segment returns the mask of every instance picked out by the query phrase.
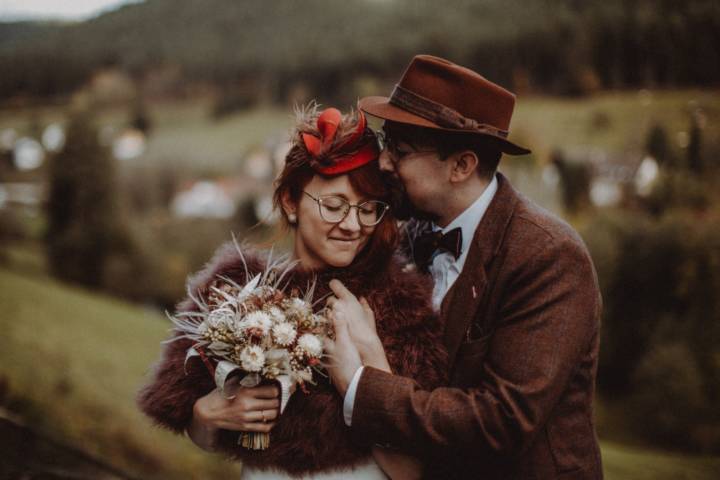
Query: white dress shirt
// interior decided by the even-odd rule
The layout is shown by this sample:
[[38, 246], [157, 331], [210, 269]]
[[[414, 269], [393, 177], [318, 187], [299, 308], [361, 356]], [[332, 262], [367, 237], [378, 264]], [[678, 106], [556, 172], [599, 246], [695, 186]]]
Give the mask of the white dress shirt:
[[[432, 297], [434, 311], [439, 312], [442, 301], [449, 290], [457, 279], [464, 266], [475, 232], [497, 191], [498, 185], [497, 180], [494, 176], [491, 182], [477, 199], [448, 225], [444, 229], [433, 224], [433, 231], [442, 230], [443, 234], [457, 227], [461, 228], [462, 234], [462, 248], [460, 256], [456, 259], [451, 253], [442, 251], [435, 254], [429, 267], [429, 271], [434, 280], [434, 287]], [[356, 371], [346, 392], [343, 405], [344, 422], [350, 427], [353, 411], [356, 391], [363, 368], [359, 367]]]

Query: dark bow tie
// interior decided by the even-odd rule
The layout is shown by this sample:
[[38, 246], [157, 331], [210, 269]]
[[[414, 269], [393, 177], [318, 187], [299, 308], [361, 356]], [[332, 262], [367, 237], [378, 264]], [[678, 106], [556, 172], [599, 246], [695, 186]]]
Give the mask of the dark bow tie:
[[426, 272], [436, 251], [446, 251], [452, 254], [456, 259], [461, 255], [462, 247], [462, 232], [460, 227], [457, 227], [444, 234], [440, 231], [426, 233], [417, 237], [414, 242], [414, 258], [417, 266]]

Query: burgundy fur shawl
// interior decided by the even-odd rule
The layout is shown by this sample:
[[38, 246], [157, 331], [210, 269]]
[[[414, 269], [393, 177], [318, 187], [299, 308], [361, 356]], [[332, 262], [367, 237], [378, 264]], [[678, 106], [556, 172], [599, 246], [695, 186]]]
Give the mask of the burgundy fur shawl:
[[[333, 269], [317, 273], [316, 299], [328, 294], [328, 282], [333, 278], [340, 279], [356, 296], [365, 296], [376, 314], [377, 328], [393, 371], [400, 375], [415, 378], [425, 390], [447, 383], [447, 356], [443, 346], [440, 325], [430, 306], [431, 288], [430, 279], [413, 272], [404, 272], [399, 257], [386, 264], [374, 266], [372, 271], [360, 271], [356, 268]], [[248, 465], [277, 468], [296, 475], [349, 467], [367, 459], [370, 454], [370, 446], [356, 443], [343, 419], [342, 398], [327, 380], [320, 378], [317, 386], [310, 386], [310, 394], [305, 394], [299, 390], [291, 396], [287, 406], [271, 433], [270, 447], [263, 451], [250, 451], [237, 446], [238, 432], [221, 430], [219, 449]], [[183, 365], [190, 341], [180, 340], [166, 345], [161, 359], [155, 368], [153, 380], [139, 392], [138, 406], [159, 425], [181, 434], [190, 425], [194, 402], [215, 388], [213, 380], [201, 361], [191, 358], [185, 375]], [[209, 283], [220, 273], [244, 284], [245, 272], [241, 258], [233, 243], [221, 247], [204, 269], [189, 279], [190, 291], [205, 295]], [[265, 264], [264, 255], [246, 248], [243, 253], [251, 274], [261, 271]], [[306, 289], [310, 274], [294, 271], [289, 285]], [[179, 311], [193, 308], [192, 300], [186, 299], [177, 306]]]

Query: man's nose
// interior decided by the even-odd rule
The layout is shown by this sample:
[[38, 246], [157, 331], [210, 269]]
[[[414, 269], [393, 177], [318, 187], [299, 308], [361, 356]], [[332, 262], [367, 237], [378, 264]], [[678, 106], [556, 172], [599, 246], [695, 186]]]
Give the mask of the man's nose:
[[386, 147], [379, 155], [379, 166], [381, 171], [390, 172], [395, 172], [395, 166], [390, 153]]

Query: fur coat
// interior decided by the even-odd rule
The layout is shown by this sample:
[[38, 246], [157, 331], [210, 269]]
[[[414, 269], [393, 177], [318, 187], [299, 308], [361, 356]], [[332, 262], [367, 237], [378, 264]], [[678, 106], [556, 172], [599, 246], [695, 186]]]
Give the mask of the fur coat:
[[[403, 271], [401, 259], [396, 257], [390, 262], [372, 266], [371, 270], [359, 271], [359, 266], [317, 272], [316, 299], [325, 296], [329, 291], [328, 282], [334, 278], [341, 280], [356, 296], [365, 296], [376, 315], [377, 329], [393, 372], [417, 380], [425, 390], [447, 383], [447, 357], [442, 340], [442, 330], [430, 305], [432, 285], [430, 279], [417, 273]], [[371, 445], [357, 443], [343, 419], [343, 399], [326, 378], [316, 375], [317, 385], [309, 385], [309, 395], [298, 390], [291, 396], [286, 408], [273, 429], [269, 448], [262, 451], [247, 450], [237, 445], [238, 431], [220, 430], [218, 449], [247, 465], [280, 469], [292, 475], [298, 475], [351, 467], [369, 458]], [[139, 407], [158, 424], [180, 434], [191, 424], [194, 402], [215, 388], [213, 380], [202, 362], [197, 359], [189, 360], [186, 374], [183, 367], [187, 349], [191, 346], [189, 340], [180, 340], [165, 345], [161, 360], [155, 365], [153, 380], [140, 391], [138, 398]], [[246, 283], [243, 261], [234, 244], [228, 243], [220, 248], [205, 268], [188, 280], [189, 291], [205, 296], [209, 285], [219, 275], [227, 276], [239, 283]], [[245, 248], [243, 254], [251, 275], [263, 270], [265, 263], [265, 254]], [[304, 290], [313, 275], [305, 272], [293, 271], [288, 288], [296, 286]], [[194, 307], [192, 300], [186, 299], [178, 305], [178, 310], [188, 310]]]

